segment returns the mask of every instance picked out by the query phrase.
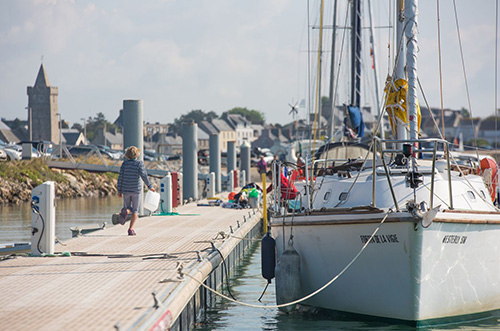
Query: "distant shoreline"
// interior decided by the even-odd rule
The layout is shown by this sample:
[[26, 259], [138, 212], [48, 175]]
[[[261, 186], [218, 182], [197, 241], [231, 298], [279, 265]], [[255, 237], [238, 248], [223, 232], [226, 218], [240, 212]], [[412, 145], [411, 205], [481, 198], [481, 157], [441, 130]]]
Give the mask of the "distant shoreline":
[[118, 174], [106, 173], [92, 173], [82, 170], [68, 170], [50, 169], [40, 159], [13, 161], [0, 163], [0, 205], [14, 205], [30, 201], [32, 189], [37, 186], [46, 181], [55, 181], [56, 199], [61, 199], [83, 197], [100, 197], [109, 196], [117, 194], [117, 180]]

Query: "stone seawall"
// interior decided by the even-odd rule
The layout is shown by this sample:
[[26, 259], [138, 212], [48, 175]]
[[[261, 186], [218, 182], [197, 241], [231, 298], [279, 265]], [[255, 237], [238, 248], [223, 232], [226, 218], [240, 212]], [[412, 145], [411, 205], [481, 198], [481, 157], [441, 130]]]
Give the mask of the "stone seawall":
[[[58, 199], [82, 197], [105, 196], [117, 194], [116, 183], [117, 185], [117, 175], [113, 175], [101, 173], [91, 173], [81, 170], [61, 170], [44, 168], [41, 172], [31, 169], [21, 170], [15, 175], [0, 174], [0, 204], [17, 204], [30, 201], [32, 189], [45, 181], [50, 180], [55, 181], [56, 198]], [[22, 167], [22, 163], [18, 164]]]

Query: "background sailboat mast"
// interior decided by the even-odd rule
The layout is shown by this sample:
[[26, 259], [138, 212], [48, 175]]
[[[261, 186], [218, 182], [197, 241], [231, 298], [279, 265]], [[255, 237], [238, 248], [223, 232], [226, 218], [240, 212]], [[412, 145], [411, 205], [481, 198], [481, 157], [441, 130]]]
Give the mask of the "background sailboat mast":
[[330, 123], [329, 127], [330, 129], [329, 136], [331, 140], [334, 137], [335, 129], [335, 114], [334, 91], [334, 85], [335, 63], [335, 53], [336, 35], [336, 31], [337, 25], [336, 27], [337, 10], [338, 6], [337, 0], [334, 3], [332, 37], [331, 54], [330, 77], [329, 94], [329, 98], [331, 105], [331, 110]]
[[[377, 66], [376, 55], [376, 49], [374, 39], [374, 27], [372, 17], [373, 16], [372, 9], [371, 0], [368, 0], [368, 7], [370, 27], [370, 42], [372, 50], [372, 60], [374, 73], [375, 93], [375, 97], [376, 103], [374, 111], [378, 119], [382, 115], [380, 109], [380, 100], [378, 80]], [[380, 138], [385, 139], [384, 125], [383, 116], [380, 122]]]
[[417, 39], [417, 10], [418, 0], [405, 0], [405, 15], [407, 23], [406, 24], [405, 33], [407, 41], [407, 52], [406, 67], [408, 78], [408, 88], [407, 103], [408, 117], [410, 129], [410, 139], [418, 139], [417, 104], [417, 46], [418, 48]]
[[360, 0], [352, 0], [351, 23], [351, 50], [352, 48], [351, 57], [351, 105], [360, 107], [360, 95], [361, 73], [361, 5]]

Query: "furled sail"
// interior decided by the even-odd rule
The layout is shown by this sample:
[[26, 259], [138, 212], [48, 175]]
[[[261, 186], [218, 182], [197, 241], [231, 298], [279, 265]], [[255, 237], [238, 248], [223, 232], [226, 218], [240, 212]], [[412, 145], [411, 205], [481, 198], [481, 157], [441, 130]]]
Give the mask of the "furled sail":
[[[385, 106], [387, 111], [391, 126], [392, 131], [395, 136], [397, 129], [397, 118], [403, 123], [408, 124], [407, 107], [407, 102], [408, 84], [405, 79], [398, 79], [395, 81], [388, 77], [386, 84], [385, 91], [387, 94], [387, 100]], [[418, 130], [420, 129], [421, 119], [421, 115], [420, 108], [417, 101], [417, 114]]]

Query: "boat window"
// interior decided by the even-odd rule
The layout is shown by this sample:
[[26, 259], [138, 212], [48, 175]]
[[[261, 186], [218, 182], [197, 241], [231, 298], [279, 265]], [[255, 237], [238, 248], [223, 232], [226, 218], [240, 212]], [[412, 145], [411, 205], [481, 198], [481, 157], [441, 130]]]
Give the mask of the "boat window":
[[330, 190], [326, 192], [324, 196], [324, 201], [328, 201], [331, 195], [331, 190]]
[[470, 191], [467, 191], [468, 195], [471, 200], [476, 200], [476, 198], [474, 192]]
[[342, 192], [339, 196], [339, 201], [342, 201], [347, 200], [348, 194], [348, 192]]
[[482, 190], [480, 190], [480, 192], [483, 198], [486, 199], [486, 195], [484, 191]]

